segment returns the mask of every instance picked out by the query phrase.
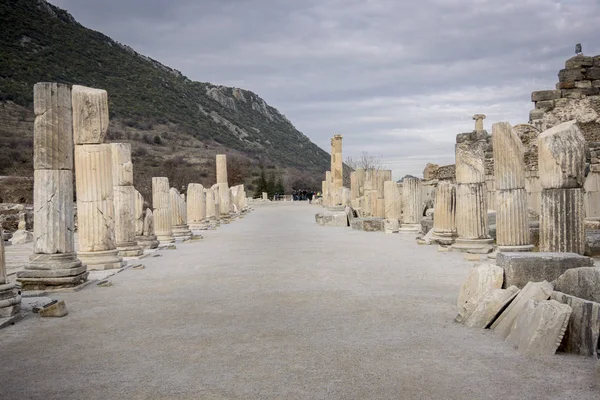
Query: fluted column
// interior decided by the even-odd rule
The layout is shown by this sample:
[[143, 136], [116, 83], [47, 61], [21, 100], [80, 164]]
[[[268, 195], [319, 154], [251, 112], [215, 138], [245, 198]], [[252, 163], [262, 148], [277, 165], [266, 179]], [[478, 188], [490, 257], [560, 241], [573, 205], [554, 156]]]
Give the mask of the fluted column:
[[207, 229], [206, 204], [206, 197], [203, 185], [196, 183], [189, 183], [187, 190], [187, 218], [189, 229], [193, 231], [198, 230], [203, 230]]
[[375, 187], [377, 194], [375, 206], [373, 210], [375, 217], [380, 218], [385, 218], [385, 203], [384, 182], [392, 180], [392, 170], [376, 170], [375, 181]]
[[113, 189], [115, 213], [115, 237], [117, 249], [122, 257], [135, 257], [143, 254], [143, 250], [137, 243], [135, 237], [135, 195], [136, 191], [133, 185], [133, 165], [131, 159], [131, 145], [128, 143], [111, 143], [113, 178]]
[[551, 252], [570, 252], [583, 254], [585, 249], [584, 210], [584, 199], [583, 186], [585, 174], [585, 140], [575, 121], [569, 121], [556, 126], [542, 133], [538, 138], [538, 157], [540, 181], [542, 187], [540, 225], [540, 251]]
[[136, 237], [138, 245], [145, 249], [153, 249], [158, 247], [159, 242], [155, 234], [154, 225], [154, 217], [151, 209], [147, 208], [144, 215], [143, 220], [143, 226], [141, 235]]
[[188, 239], [191, 237], [191, 232], [187, 224], [187, 206], [185, 201], [177, 189], [173, 188], [170, 188], [171, 219], [173, 238]]
[[342, 135], [337, 134], [332, 137], [332, 163], [331, 167], [333, 181], [334, 201], [334, 205], [338, 205], [342, 203], [341, 194], [342, 196], [343, 178], [343, 169], [342, 146]]
[[143, 228], [145, 216], [144, 215], [144, 199], [142, 195], [138, 190], [134, 190], [134, 211], [135, 229], [135, 233], [136, 237], [143, 235]]
[[362, 209], [362, 217], [372, 217], [375, 215], [377, 206], [377, 186], [376, 181], [377, 171], [374, 169], [368, 169], [365, 171], [364, 188], [363, 190], [364, 194], [364, 199]]
[[450, 182], [444, 181], [439, 181], [436, 187], [434, 206], [434, 212], [433, 231], [431, 240], [436, 243], [444, 245], [448, 245], [453, 244], [457, 235], [456, 224], [456, 185]]
[[401, 210], [402, 202], [400, 189], [395, 181], [386, 181], [384, 184], [384, 191], [385, 219], [386, 217], [385, 226], [385, 233], [393, 233], [398, 232], [400, 226]]
[[508, 122], [494, 123], [492, 129], [492, 136], [494, 160], [494, 169], [496, 189], [496, 242], [499, 250], [507, 252], [512, 251], [530, 251], [533, 247], [530, 242], [527, 201], [524, 155], [524, 149], [521, 141]]
[[223, 183], [228, 184], [228, 177], [227, 166], [226, 155], [222, 154], [217, 154], [216, 157], [216, 182], [219, 183]]
[[205, 189], [206, 209], [206, 216], [209, 222], [209, 229], [215, 229], [218, 224], [217, 219], [215, 196], [213, 189]]
[[153, 177], [152, 180], [153, 211], [155, 234], [160, 243], [170, 243], [174, 242], [172, 227], [171, 204], [169, 189], [169, 180], [165, 177]]
[[7, 279], [6, 262], [3, 235], [4, 234], [0, 223], [0, 324], [2, 324], [18, 319], [19, 315], [21, 300], [21, 294], [15, 283], [10, 283]]
[[406, 176], [403, 180], [402, 195], [402, 222], [400, 232], [416, 232], [421, 230], [422, 208], [423, 204], [422, 187], [421, 179]]
[[23, 290], [42, 290], [77, 286], [86, 281], [88, 274], [87, 269], [78, 258], [75, 252], [74, 235], [73, 190], [73, 118], [71, 90], [68, 85], [56, 83], [39, 83], [34, 86], [34, 110], [35, 114], [34, 131], [34, 210], [33, 253], [23, 271], [17, 272], [17, 279], [21, 284]]

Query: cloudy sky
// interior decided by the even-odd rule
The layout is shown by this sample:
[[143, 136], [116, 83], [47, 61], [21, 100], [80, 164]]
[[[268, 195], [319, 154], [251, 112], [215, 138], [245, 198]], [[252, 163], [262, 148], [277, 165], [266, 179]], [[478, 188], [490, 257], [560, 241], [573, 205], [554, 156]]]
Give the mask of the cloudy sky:
[[190, 0], [49, 0], [54, 4], [69, 11], [78, 21], [180, 71], [191, 79], [244, 88], [254, 91], [287, 116], [296, 127], [329, 152], [329, 138], [336, 133], [344, 134], [343, 155], [357, 157], [364, 151], [381, 158], [397, 179], [406, 174], [421, 175], [426, 162], [453, 163], [455, 134], [473, 129], [472, 114], [486, 113], [485, 127], [490, 131], [492, 122], [508, 121], [514, 124], [527, 122], [532, 90], [554, 89], [558, 71], [574, 53], [575, 44], [581, 42], [586, 55], [600, 54], [600, 1], [594, 0]]

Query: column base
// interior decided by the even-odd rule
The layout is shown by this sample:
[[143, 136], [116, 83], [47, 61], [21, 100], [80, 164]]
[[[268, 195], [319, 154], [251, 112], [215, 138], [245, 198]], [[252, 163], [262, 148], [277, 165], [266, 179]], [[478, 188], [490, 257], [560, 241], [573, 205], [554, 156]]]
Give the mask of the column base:
[[119, 256], [124, 257], [137, 257], [143, 255], [143, 250], [141, 246], [140, 246], [135, 242], [128, 242], [130, 243], [125, 243], [117, 244], [117, 249], [119, 252]]
[[124, 267], [127, 263], [119, 255], [119, 250], [115, 249], [111, 250], [90, 252], [78, 252], [77, 255], [89, 270], [99, 270], [118, 269]]
[[159, 243], [156, 236], [154, 235], [150, 235], [152, 236], [136, 236], [136, 241], [139, 246], [143, 249], [154, 249], [158, 247]]
[[172, 238], [185, 240], [191, 238], [192, 234], [190, 230], [187, 225], [176, 225], [172, 227], [173, 236], [174, 237]]
[[219, 218], [221, 223], [224, 224], [229, 224], [231, 221], [231, 215], [229, 214], [221, 214]]
[[457, 238], [452, 246], [451, 246], [453, 250], [463, 252], [477, 254], [486, 254], [492, 252], [494, 248], [493, 239], [489, 238], [481, 239], [469, 239]]
[[528, 252], [533, 250], [534, 246], [535, 245], [529, 244], [528, 245], [514, 246], [502, 246], [498, 245], [497, 247], [497, 251], [500, 252]]
[[21, 296], [20, 292], [17, 287], [15, 283], [9, 283], [0, 285], [0, 322], [5, 318], [10, 318], [18, 314], [20, 310]]
[[387, 220], [387, 218], [384, 222], [384, 229], [385, 233], [398, 233], [400, 225], [398, 220]]
[[401, 224], [399, 230], [400, 233], [413, 233], [420, 232], [422, 228], [420, 224]]
[[31, 290], [45, 290], [69, 288], [76, 287], [86, 282], [88, 274], [86, 265], [78, 258], [76, 253], [56, 254], [33, 254], [29, 257], [30, 261], [25, 267], [23, 271], [17, 272], [17, 281], [20, 282], [24, 291]]
[[172, 234], [166, 235], [156, 234], [156, 237], [159, 242], [159, 244], [167, 244], [174, 243], [175, 241], [174, 236], [173, 238]]
[[196, 222], [188, 224], [188, 226], [191, 231], [195, 231], [206, 230], [208, 229], [208, 222], [202, 221], [203, 222], [194, 223]]
[[439, 232], [433, 231], [432, 234], [431, 239], [430, 237], [431, 242], [442, 245], [451, 245], [455, 242], [457, 237], [457, 233], [455, 232]]

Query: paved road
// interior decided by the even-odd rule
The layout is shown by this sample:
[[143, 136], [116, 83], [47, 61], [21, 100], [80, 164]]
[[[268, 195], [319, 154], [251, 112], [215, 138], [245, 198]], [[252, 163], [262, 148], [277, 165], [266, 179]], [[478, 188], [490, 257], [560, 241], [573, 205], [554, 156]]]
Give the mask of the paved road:
[[70, 313], [63, 319], [41, 319], [33, 314], [16, 325], [0, 331], [0, 399], [462, 399], [598, 399], [599, 393], [590, 388], [594, 365], [591, 360], [563, 354], [544, 359], [525, 358], [488, 331], [468, 329], [452, 322], [458, 290], [470, 265], [457, 253], [438, 253], [433, 246], [417, 246], [412, 235], [388, 235], [322, 227], [313, 223], [316, 206], [289, 204], [257, 205], [257, 210], [245, 218], [206, 234], [204, 242], [177, 245], [177, 251], [161, 251], [162, 257], [144, 260], [147, 269], [126, 271], [112, 277], [113, 287], [89, 287], [79, 292], [55, 296], [66, 300]]

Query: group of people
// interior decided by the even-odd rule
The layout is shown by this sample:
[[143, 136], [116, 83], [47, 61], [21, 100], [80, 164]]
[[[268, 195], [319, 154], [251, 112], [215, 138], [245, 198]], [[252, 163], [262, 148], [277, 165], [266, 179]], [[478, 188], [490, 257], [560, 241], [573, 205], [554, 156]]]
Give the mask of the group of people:
[[292, 193], [293, 201], [312, 201], [313, 197], [316, 197], [317, 193], [310, 191], [293, 189]]

